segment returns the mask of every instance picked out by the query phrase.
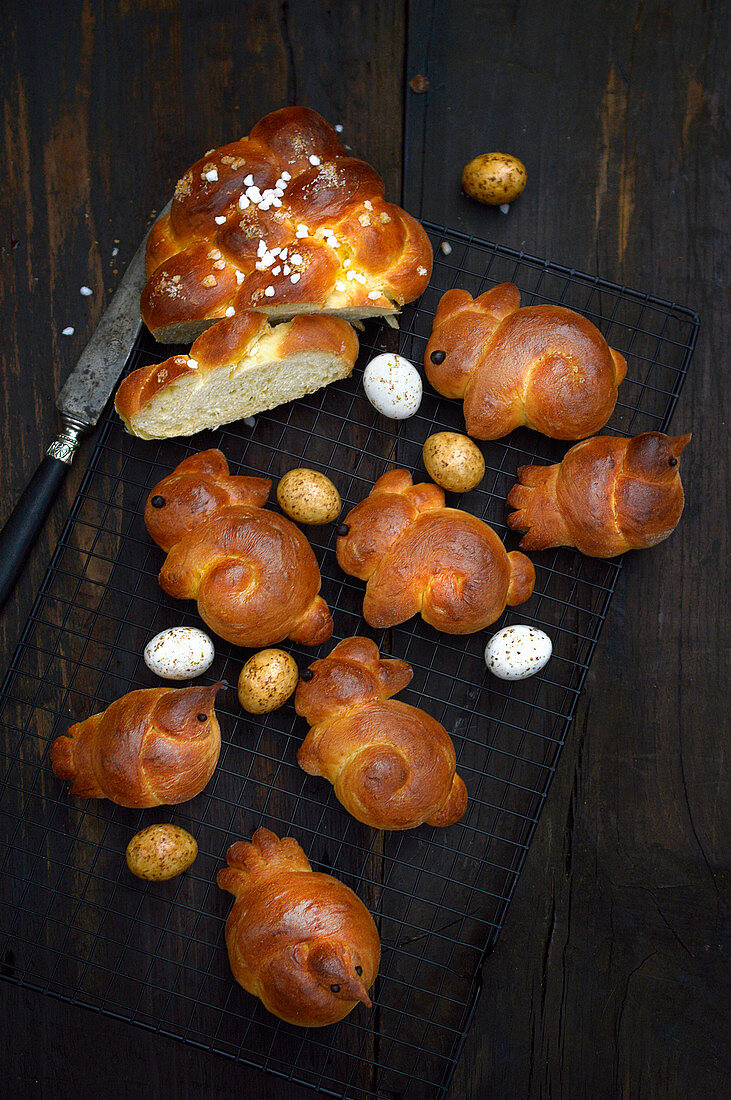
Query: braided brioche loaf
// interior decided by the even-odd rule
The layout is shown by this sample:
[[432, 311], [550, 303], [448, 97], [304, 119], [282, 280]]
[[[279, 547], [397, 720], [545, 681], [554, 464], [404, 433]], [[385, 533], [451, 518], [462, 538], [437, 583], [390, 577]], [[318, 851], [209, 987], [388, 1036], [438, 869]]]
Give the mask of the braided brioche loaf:
[[435, 826], [449, 826], [461, 818], [468, 802], [464, 781], [457, 775], [453, 742], [442, 725], [424, 711], [391, 698], [411, 681], [412, 670], [408, 662], [380, 658], [376, 644], [365, 637], [352, 637], [338, 644], [327, 657], [311, 664], [308, 677], [301, 678], [295, 697], [295, 710], [312, 725], [297, 755], [299, 764], [308, 774], [325, 776], [333, 785], [337, 799], [357, 820], [373, 828], [392, 830], [413, 829], [425, 822]]
[[147, 282], [141, 302], [143, 320], [160, 341], [188, 343], [229, 311], [256, 311], [280, 318], [302, 313], [332, 313], [350, 320], [391, 314], [420, 295], [428, 283], [432, 262], [431, 246], [420, 224], [398, 207], [385, 201], [383, 182], [370, 165], [347, 156], [332, 126], [308, 108], [290, 107], [268, 114], [244, 138], [210, 152], [187, 171], [177, 185], [171, 209], [154, 224], [147, 243]]
[[272, 328], [263, 313], [243, 312], [219, 322], [196, 339], [188, 356], [179, 354], [159, 364], [139, 368], [124, 379], [117, 392], [114, 405], [130, 433], [147, 439], [186, 436], [243, 418], [306, 395], [335, 380], [347, 377], [352, 371], [358, 352], [358, 340], [350, 324], [336, 317], [303, 315]]
[[332, 636], [333, 622], [326, 604], [319, 595], [320, 573], [312, 548], [300, 530], [283, 516], [263, 508], [271, 486], [269, 479], [231, 476], [223, 453], [213, 449], [187, 457], [176, 469], [153, 488], [145, 507], [145, 524], [150, 535], [168, 554], [159, 575], [160, 586], [170, 595], [180, 599], [195, 599], [202, 619], [219, 636], [236, 645], [256, 647], [273, 644], [288, 638], [305, 645], [316, 645]]
[[441, 395], [462, 400], [467, 433], [477, 439], [492, 440], [504, 437], [522, 424], [554, 439], [580, 440], [600, 429], [612, 414], [617, 398], [617, 389], [626, 374], [625, 358], [609, 348], [601, 333], [589, 320], [562, 306], [539, 305], [520, 308], [520, 292], [512, 283], [498, 285], [474, 300], [466, 290], [449, 290], [439, 302], [424, 361], [428, 380]]
[[67, 734], [57, 737], [51, 748], [51, 762], [56, 777], [72, 783], [71, 794], [88, 798], [107, 798], [124, 807], [141, 808], [177, 804], [193, 798], [201, 792], [213, 774], [220, 753], [220, 729], [213, 707], [220, 683], [208, 687], [170, 688], [165, 687], [136, 690], [118, 699], [103, 711], [71, 726]]
[[435, 629], [452, 634], [474, 633], [493, 623], [503, 613], [506, 604], [517, 605], [530, 598], [536, 577], [530, 560], [518, 551], [507, 553], [498, 535], [487, 524], [469, 513], [445, 506], [445, 491], [431, 483], [413, 485], [409, 471], [395, 469], [379, 477], [369, 495], [349, 512], [344, 521], [349, 531], [337, 540], [337, 561], [346, 573], [367, 582], [362, 613], [371, 627], [383, 629], [403, 623], [417, 613]]
[[313, 872], [303, 850], [293, 837], [280, 838], [266, 828], [256, 830], [250, 842], [237, 842], [227, 850], [227, 868], [217, 874], [218, 887], [233, 894], [236, 899], [226, 922], [226, 942], [233, 976], [246, 991], [260, 998], [266, 1008], [284, 1021], [306, 1027], [324, 1026], [341, 1020], [360, 1002], [371, 1008], [368, 992], [376, 977], [380, 960], [380, 941], [373, 919], [354, 892], [330, 875]]
[[657, 432], [647, 432], [631, 439], [599, 436], [583, 441], [570, 449], [559, 464], [548, 466], [524, 466], [518, 469], [519, 483], [513, 487], [507, 499], [508, 506], [515, 509], [506, 521], [511, 528], [528, 531], [520, 543], [522, 548], [533, 551], [556, 546], [574, 546], [587, 556], [603, 558], [612, 557], [632, 549], [646, 549], [669, 537], [679, 521], [684, 506], [684, 497], [679, 471], [679, 457], [691, 437], [687, 435], [673, 438]]

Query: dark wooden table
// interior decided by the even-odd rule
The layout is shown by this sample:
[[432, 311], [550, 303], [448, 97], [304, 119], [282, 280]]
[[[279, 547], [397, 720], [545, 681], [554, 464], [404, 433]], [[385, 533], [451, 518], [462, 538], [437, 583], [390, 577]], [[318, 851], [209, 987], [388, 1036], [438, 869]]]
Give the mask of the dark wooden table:
[[[695, 307], [702, 316], [701, 338], [673, 426], [695, 434], [682, 463], [688, 505], [680, 527], [668, 542], [627, 562], [564, 755], [496, 952], [485, 967], [485, 990], [452, 1090], [458, 1098], [716, 1097], [729, 1093], [723, 1008], [724, 808], [728, 804], [724, 759], [724, 578], [727, 430], [724, 412], [724, 175], [724, 4], [691, 0], [508, 2], [253, 0], [48, 3], [35, 11], [15, 0], [3, 8], [2, 61], [4, 148], [0, 192], [2, 517], [7, 514], [55, 431], [54, 395], [92, 331], [148, 223], [186, 167], [205, 150], [246, 132], [263, 113], [288, 103], [308, 104], [344, 127], [345, 140], [382, 172], [389, 195], [418, 215]], [[224, 1094], [302, 1100], [311, 1093], [129, 1026], [2, 983], [3, 1092], [12, 1097], [212, 1097]], [[493, 148], [516, 153], [528, 166], [529, 185], [508, 216], [472, 203], [459, 190], [460, 169], [473, 155]], [[87, 443], [0, 624], [4, 668], [7, 663], [75, 493], [91, 444]], [[416, 73], [428, 77], [427, 92], [409, 87]]]

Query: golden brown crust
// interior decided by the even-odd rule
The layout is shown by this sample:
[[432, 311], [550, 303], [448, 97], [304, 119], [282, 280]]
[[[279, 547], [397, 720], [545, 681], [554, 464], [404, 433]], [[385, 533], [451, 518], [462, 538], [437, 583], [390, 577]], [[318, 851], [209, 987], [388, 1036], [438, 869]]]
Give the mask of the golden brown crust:
[[684, 501], [679, 469], [679, 457], [691, 436], [669, 437], [654, 431], [629, 439], [601, 435], [584, 441], [570, 449], [560, 464], [549, 466], [523, 466], [518, 471], [519, 483], [513, 487], [507, 499], [508, 506], [514, 509], [507, 521], [510, 528], [527, 531], [520, 544], [523, 549], [538, 550], [560, 545], [573, 546], [589, 557], [612, 557], [632, 549], [648, 548], [668, 537], [679, 521]]
[[428, 380], [442, 395], [463, 400], [467, 434], [485, 440], [501, 438], [523, 424], [553, 438], [572, 440], [584, 438], [605, 425], [615, 406], [618, 387], [626, 373], [626, 362], [620, 354], [609, 348], [597, 327], [576, 312], [560, 306], [541, 305], [519, 308], [520, 296], [513, 284], [501, 284], [474, 300], [466, 291], [448, 291], [439, 304], [424, 360]]
[[[147, 254], [148, 282], [142, 297], [142, 316], [157, 337], [181, 340], [181, 326], [198, 323], [198, 331], [233, 307], [238, 311], [256, 309], [285, 316], [289, 307], [310, 310], [348, 308], [369, 316], [375, 307], [384, 313], [419, 296], [428, 284], [432, 265], [432, 247], [421, 225], [399, 208], [384, 201], [382, 180], [370, 165], [347, 156], [332, 127], [315, 112], [294, 106], [269, 114], [252, 129], [250, 136], [213, 151], [190, 168], [179, 181], [170, 213], [163, 216], [151, 231]], [[252, 179], [259, 195], [278, 188], [282, 193], [261, 210], [259, 198], [246, 198]], [[288, 248], [286, 260], [263, 263], [259, 248], [262, 240], [268, 250]], [[297, 235], [298, 226], [306, 226], [306, 233]]]
[[266, 479], [230, 476], [224, 455], [215, 449], [186, 458], [174, 472], [157, 484], [149, 495], [145, 510], [145, 523], [151, 536], [168, 553], [158, 578], [162, 589], [176, 598], [197, 600], [199, 615], [217, 635], [237, 645], [256, 647], [274, 644], [289, 637], [305, 645], [317, 645], [331, 636], [333, 625], [327, 606], [319, 596], [320, 572], [311, 546], [300, 530], [285, 517], [261, 508], [272, 484]]
[[377, 645], [364, 637], [352, 637], [338, 644], [329, 656], [310, 665], [311, 678], [300, 681], [295, 697], [295, 710], [312, 725], [297, 755], [300, 766], [310, 774], [324, 776], [333, 784], [336, 797], [356, 819], [373, 828], [398, 830], [414, 828], [425, 822], [444, 827], [457, 821], [466, 810], [467, 791], [457, 774], [453, 742], [442, 725], [422, 710], [390, 698], [410, 682], [412, 669], [405, 661], [380, 659]]
[[285, 1021], [305, 1027], [321, 1027], [341, 1020], [360, 1002], [371, 1008], [368, 992], [377, 975], [380, 958], [380, 941], [373, 919], [357, 896], [336, 878], [313, 871], [300, 845], [291, 837], [281, 839], [263, 827], [255, 832], [251, 842], [237, 842], [227, 850], [227, 868], [216, 876], [219, 887], [232, 893], [236, 899], [226, 922], [226, 941], [232, 973], [245, 990], [260, 998], [267, 1009]]
[[106, 710], [70, 727], [67, 734], [57, 737], [51, 748], [52, 767], [57, 777], [72, 783], [71, 793], [80, 797], [107, 798], [122, 806], [138, 808], [177, 804], [193, 798], [203, 790], [214, 771], [220, 751], [220, 730], [213, 706], [220, 685], [198, 686], [183, 689], [164, 687], [134, 691], [113, 702]]
[[489, 526], [467, 512], [445, 507], [443, 490], [429, 483], [414, 486], [409, 472], [394, 469], [379, 479], [366, 499], [354, 507], [345, 518], [349, 533], [337, 540], [337, 560], [345, 572], [367, 582], [362, 614], [371, 626], [382, 629], [402, 623], [418, 613], [437, 630], [453, 634], [473, 633], [493, 623], [502, 613], [507, 603], [516, 604], [528, 600], [534, 585], [534, 566], [518, 551], [508, 555], [499, 537]]

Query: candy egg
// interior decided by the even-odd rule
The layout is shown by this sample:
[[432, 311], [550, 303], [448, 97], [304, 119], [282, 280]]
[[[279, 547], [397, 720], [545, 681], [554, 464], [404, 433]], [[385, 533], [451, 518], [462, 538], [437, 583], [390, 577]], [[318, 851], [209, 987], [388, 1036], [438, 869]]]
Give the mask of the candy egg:
[[177, 876], [189, 868], [197, 857], [198, 845], [193, 836], [180, 827], [170, 824], [154, 824], [137, 833], [128, 844], [126, 851], [126, 861], [130, 871], [137, 877], [153, 881], [165, 881]]
[[298, 468], [289, 471], [283, 476], [277, 488], [277, 499], [284, 513], [297, 522], [313, 525], [322, 525], [333, 521], [338, 515], [341, 509], [341, 498], [333, 482], [323, 474], [307, 468]]
[[392, 419], [405, 419], [415, 414], [420, 406], [422, 397], [422, 381], [418, 370], [406, 359], [396, 353], [384, 353], [371, 360], [366, 367], [363, 376], [363, 387], [368, 400], [378, 412]]
[[514, 625], [503, 628], [490, 638], [485, 650], [485, 659], [488, 669], [497, 677], [504, 680], [520, 680], [528, 678], [542, 669], [548, 662], [552, 654], [552, 644], [548, 635], [539, 629], [526, 625]]
[[197, 628], [181, 626], [162, 631], [148, 642], [144, 650], [144, 658], [146, 666], [156, 675], [167, 680], [185, 680], [201, 675], [211, 666], [215, 655], [213, 643], [206, 633]]
[[238, 698], [243, 708], [250, 713], [259, 714], [268, 713], [282, 706], [293, 693], [297, 685], [299, 676], [298, 667], [293, 657], [284, 651], [271, 648], [260, 651], [252, 656], [242, 668], [238, 682]]

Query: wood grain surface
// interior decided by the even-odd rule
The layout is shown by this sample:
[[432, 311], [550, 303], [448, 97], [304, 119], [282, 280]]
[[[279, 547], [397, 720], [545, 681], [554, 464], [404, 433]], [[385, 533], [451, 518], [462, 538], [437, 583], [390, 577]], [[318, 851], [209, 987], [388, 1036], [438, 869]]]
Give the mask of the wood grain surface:
[[[627, 561], [564, 754], [497, 948], [485, 966], [483, 995], [450, 1094], [460, 1100], [519, 1098], [710, 1098], [727, 1094], [727, 882], [728, 790], [724, 762], [727, 715], [725, 573], [728, 482], [724, 374], [728, 333], [723, 308], [726, 279], [724, 6], [711, 0], [515, 2], [260, 0], [49, 1], [32, 20], [27, 5], [14, 0], [3, 5], [2, 74], [4, 144], [0, 176], [0, 330], [1, 520], [8, 513], [56, 429], [54, 395], [84, 345], [151, 217], [187, 166], [207, 149], [245, 132], [265, 112], [288, 103], [306, 103], [344, 126], [344, 139], [384, 175], [388, 195], [415, 214], [694, 307], [702, 316], [701, 338], [673, 425], [694, 435], [683, 461], [687, 513], [670, 541]], [[178, 1043], [3, 983], [2, 1044], [5, 1094], [14, 1097], [246, 1097], [303, 1100], [312, 1093]], [[490, 148], [513, 152], [528, 166], [529, 186], [507, 215], [472, 203], [458, 187], [463, 163]], [[3, 669], [9, 660], [90, 453], [90, 440], [48, 522], [13, 599], [0, 619]], [[427, 91], [411, 90], [416, 75], [428, 78]]]

